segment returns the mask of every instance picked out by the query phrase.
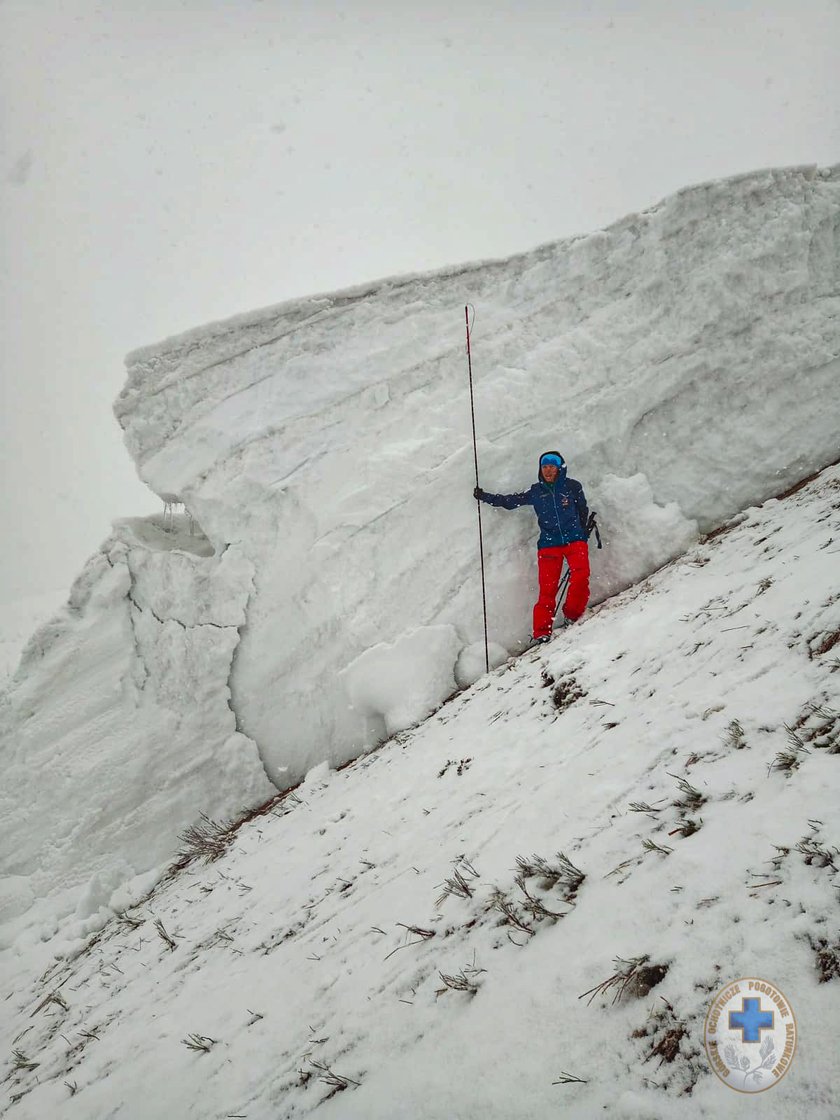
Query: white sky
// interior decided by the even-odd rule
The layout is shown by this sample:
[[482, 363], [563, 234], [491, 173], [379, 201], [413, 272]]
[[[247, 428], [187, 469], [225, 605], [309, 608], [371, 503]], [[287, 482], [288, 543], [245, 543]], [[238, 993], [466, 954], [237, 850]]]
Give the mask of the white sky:
[[0, 555], [0, 601], [67, 585], [107, 533], [111, 518], [151, 512], [159, 503], [138, 483], [110, 407], [123, 382], [122, 358], [128, 350], [202, 323], [295, 296], [470, 259], [502, 256], [604, 225], [691, 183], [773, 165], [840, 160], [840, 0], [481, 0], [341, 3], [337, 0], [202, 2], [0, 0], [0, 338], [0, 461], [3, 477], [0, 512], [8, 543]]

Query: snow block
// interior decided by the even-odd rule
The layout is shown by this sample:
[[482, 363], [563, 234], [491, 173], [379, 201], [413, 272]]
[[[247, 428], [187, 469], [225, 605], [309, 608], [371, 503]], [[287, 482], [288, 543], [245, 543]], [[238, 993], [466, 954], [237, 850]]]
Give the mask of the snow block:
[[370, 722], [374, 732], [381, 724], [388, 735], [404, 730], [422, 721], [456, 690], [453, 667], [461, 645], [454, 627], [443, 625], [418, 628], [409, 632], [393, 643], [381, 643], [365, 651], [340, 673], [353, 706]]
[[[478, 309], [472, 339], [481, 486], [496, 492], [522, 491], [535, 480], [539, 452], [559, 448], [598, 511], [605, 548], [591, 551], [593, 603], [649, 574], [701, 533], [796, 483], [840, 455], [840, 168], [799, 167], [758, 172], [690, 188], [600, 231], [505, 259], [394, 279], [259, 310], [134, 352], [115, 410], [140, 476], [159, 496], [185, 503], [191, 525], [122, 521], [77, 582], [67, 607], [31, 641], [0, 710], [2, 870], [29, 879], [38, 913], [73, 915], [94, 875], [100, 878], [82, 912], [99, 902], [120, 859], [137, 877], [175, 856], [180, 831], [200, 815], [231, 817], [273, 792], [266, 775], [286, 789], [324, 760], [334, 769], [372, 742], [421, 719], [455, 689], [455, 659], [483, 639], [468, 381], [464, 351], [464, 303]], [[488, 509], [483, 521], [489, 640], [511, 651], [527, 640], [536, 589], [536, 524], [527, 510]], [[12, 908], [31, 897], [16, 879]], [[44, 821], [44, 836], [31, 836], [31, 819]], [[466, 652], [458, 682], [469, 682]]]

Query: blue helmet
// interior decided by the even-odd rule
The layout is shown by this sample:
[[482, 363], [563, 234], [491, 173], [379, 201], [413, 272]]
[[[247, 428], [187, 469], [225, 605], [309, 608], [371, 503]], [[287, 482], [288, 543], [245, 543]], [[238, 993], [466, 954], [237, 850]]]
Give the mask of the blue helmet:
[[540, 467], [549, 464], [557, 465], [558, 469], [566, 465], [563, 458], [558, 452], [547, 452], [540, 456]]
[[558, 451], [550, 451], [543, 453], [540, 457], [539, 463], [538, 480], [545, 481], [543, 477], [543, 467], [547, 465], [551, 465], [556, 467], [558, 472], [556, 481], [562, 483], [565, 481], [567, 468], [563, 457]]

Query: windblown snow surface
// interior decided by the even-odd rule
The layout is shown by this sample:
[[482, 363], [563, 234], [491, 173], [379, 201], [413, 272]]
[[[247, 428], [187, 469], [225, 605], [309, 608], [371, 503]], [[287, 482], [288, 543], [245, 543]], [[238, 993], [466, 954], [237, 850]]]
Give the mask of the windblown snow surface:
[[[296, 301], [191, 332], [129, 356], [128, 381], [114, 408], [141, 476], [178, 516], [122, 520], [80, 573], [65, 609], [32, 636], [0, 708], [3, 831], [0, 936], [14, 968], [36, 945], [51, 953], [100, 927], [115, 910], [141, 898], [180, 848], [179, 834], [201, 817], [235, 818], [325, 763], [334, 768], [422, 719], [480, 672], [482, 619], [463, 307], [475, 306], [472, 346], [482, 485], [496, 491], [524, 488], [534, 480], [539, 451], [558, 447], [598, 512], [607, 547], [593, 553], [593, 604], [641, 580], [741, 509], [775, 494], [837, 458], [840, 391], [840, 167], [766, 171], [692, 188], [607, 229], [510, 258]], [[488, 511], [484, 517], [490, 630], [494, 661], [523, 646], [535, 590], [535, 525], [530, 511]]]
[[52, 618], [63, 606], [67, 597], [66, 589], [43, 592], [0, 603], [0, 690], [8, 683], [18, 666], [21, 654], [29, 639], [42, 623]]
[[[324, 763], [234, 831], [215, 830], [216, 859], [195, 858], [93, 935], [46, 963], [37, 946], [21, 957], [4, 1006], [3, 1052], [11, 1053], [1, 1114], [17, 1120], [124, 1120], [318, 1117], [324, 1120], [521, 1120], [557, 1116], [638, 1120], [764, 1116], [780, 1120], [830, 1120], [840, 1113], [836, 1074], [840, 1020], [840, 695], [840, 468], [834, 466], [789, 497], [745, 511], [729, 529], [695, 544], [678, 560], [593, 611], [585, 621], [476, 682], [413, 731], [403, 732], [338, 772]], [[779, 987], [797, 1020], [799, 1042], [786, 1075], [757, 1099], [732, 1090], [711, 1071], [703, 1046], [703, 1023], [715, 993], [741, 976], [756, 976]]]

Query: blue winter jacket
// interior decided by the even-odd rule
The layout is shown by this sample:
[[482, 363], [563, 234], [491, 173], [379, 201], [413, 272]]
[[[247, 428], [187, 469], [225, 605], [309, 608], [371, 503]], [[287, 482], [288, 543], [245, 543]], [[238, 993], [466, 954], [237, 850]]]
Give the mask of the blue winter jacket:
[[523, 492], [511, 494], [491, 494], [481, 490], [481, 500], [491, 505], [512, 509], [525, 505], [533, 505], [541, 532], [537, 545], [538, 549], [562, 546], [578, 541], [587, 541], [588, 508], [582, 485], [576, 480], [567, 478], [566, 465], [559, 467], [556, 481], [551, 485], [545, 482], [538, 473], [539, 481]]

